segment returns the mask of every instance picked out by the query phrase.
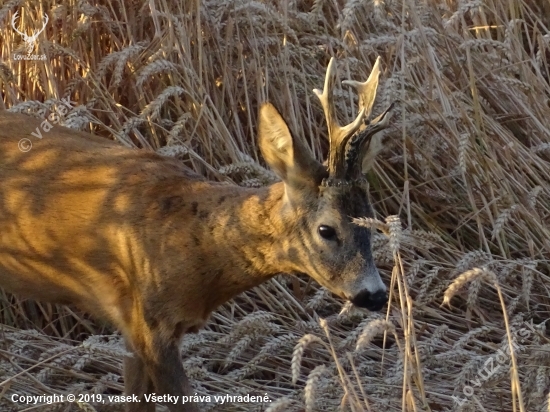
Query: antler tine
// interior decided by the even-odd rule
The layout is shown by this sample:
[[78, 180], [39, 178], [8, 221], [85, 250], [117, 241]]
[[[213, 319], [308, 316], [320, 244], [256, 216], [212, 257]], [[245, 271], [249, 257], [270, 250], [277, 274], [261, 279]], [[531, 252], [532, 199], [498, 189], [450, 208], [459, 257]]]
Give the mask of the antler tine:
[[335, 77], [335, 60], [333, 56], [328, 64], [323, 91], [316, 89], [313, 90], [320, 101], [324, 111], [328, 129], [329, 139], [330, 145], [328, 163], [329, 176], [336, 179], [342, 179], [345, 175], [345, 148], [348, 141], [354, 133], [358, 130], [362, 123], [366, 107], [360, 110], [359, 114], [353, 122], [345, 126], [339, 124], [334, 111], [333, 96], [332, 90], [334, 85]]
[[[356, 134], [350, 142], [347, 149], [346, 158], [346, 179], [353, 179], [359, 177], [362, 171], [362, 164], [372, 162], [374, 156], [382, 149], [382, 144], [379, 135], [373, 143], [373, 138], [382, 130], [388, 127], [391, 116], [392, 103], [380, 116], [366, 124], [360, 125], [360, 132]], [[365, 111], [365, 117], [369, 117], [372, 111], [378, 86], [380, 73], [380, 57], [378, 57], [368, 78], [365, 82], [361, 82], [350, 80], [343, 81], [343, 84], [352, 86], [356, 89], [359, 96], [359, 108]]]
[[[379, 80], [380, 70], [380, 57], [378, 57], [368, 78], [365, 82], [360, 82], [352, 80], [346, 80], [342, 81], [342, 84], [351, 86], [355, 88], [358, 94], [359, 100], [359, 110], [365, 110], [364, 117], [367, 118], [370, 116], [375, 99]], [[364, 129], [367, 125], [361, 124], [360, 130]]]

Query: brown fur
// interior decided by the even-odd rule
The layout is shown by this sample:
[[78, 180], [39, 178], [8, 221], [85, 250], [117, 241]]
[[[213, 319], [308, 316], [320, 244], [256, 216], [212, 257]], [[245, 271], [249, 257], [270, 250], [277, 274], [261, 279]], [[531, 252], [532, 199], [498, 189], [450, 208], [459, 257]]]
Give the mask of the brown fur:
[[[190, 389], [179, 358], [178, 343], [183, 333], [195, 331], [205, 323], [213, 310], [236, 295], [261, 283], [279, 273], [305, 272], [341, 296], [349, 299], [356, 291], [357, 278], [373, 268], [368, 230], [353, 226], [343, 198], [345, 190], [325, 188], [322, 192], [319, 185], [326, 172], [299, 143], [292, 139], [285, 124], [272, 106], [265, 105], [260, 112], [260, 142], [264, 157], [284, 181], [259, 189], [249, 189], [207, 181], [187, 169], [179, 161], [142, 150], [133, 150], [91, 135], [56, 126], [40, 140], [30, 135], [41, 122], [24, 115], [0, 112], [0, 285], [8, 291], [33, 299], [61, 303], [73, 303], [93, 315], [107, 319], [120, 329], [135, 356], [125, 359], [126, 393], [188, 394]], [[317, 224], [327, 221], [338, 229], [341, 246], [318, 239]], [[370, 214], [365, 193], [353, 201], [353, 213]], [[143, 399], [141, 403], [128, 405], [132, 411], [154, 411], [154, 405], [147, 405]], [[20, 138], [29, 138], [34, 145], [26, 154], [17, 148]], [[188, 405], [169, 406], [171, 411], [196, 411], [196, 406]]]

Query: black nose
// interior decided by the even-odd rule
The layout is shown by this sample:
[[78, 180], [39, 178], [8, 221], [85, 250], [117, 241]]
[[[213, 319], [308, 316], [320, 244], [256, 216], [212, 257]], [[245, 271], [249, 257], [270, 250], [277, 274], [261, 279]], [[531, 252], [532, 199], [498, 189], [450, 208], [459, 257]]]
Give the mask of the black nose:
[[371, 311], [380, 311], [387, 301], [387, 295], [385, 291], [378, 291], [372, 294], [368, 290], [363, 290], [356, 295], [351, 301], [354, 305], [358, 307], [365, 308]]

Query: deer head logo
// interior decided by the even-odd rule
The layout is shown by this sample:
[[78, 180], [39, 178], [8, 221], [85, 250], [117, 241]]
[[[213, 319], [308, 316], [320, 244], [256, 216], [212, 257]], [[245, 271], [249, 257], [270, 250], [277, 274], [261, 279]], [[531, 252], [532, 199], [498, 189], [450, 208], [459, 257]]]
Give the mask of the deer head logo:
[[44, 30], [49, 19], [46, 13], [44, 13], [43, 20], [43, 26], [41, 29], [33, 31], [30, 36], [23, 32], [19, 31], [16, 27], [15, 22], [19, 16], [19, 12], [16, 12], [13, 16], [11, 21], [12, 27], [17, 33], [21, 35], [23, 39], [26, 44], [26, 51], [29, 56], [32, 52], [39, 34]]

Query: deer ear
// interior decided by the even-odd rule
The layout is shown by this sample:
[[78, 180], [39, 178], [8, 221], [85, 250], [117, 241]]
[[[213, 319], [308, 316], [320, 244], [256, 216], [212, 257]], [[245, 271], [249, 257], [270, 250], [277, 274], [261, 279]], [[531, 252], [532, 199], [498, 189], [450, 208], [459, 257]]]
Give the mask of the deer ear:
[[384, 129], [386, 129], [392, 116], [392, 109], [395, 103], [392, 103], [385, 111], [371, 122], [367, 127], [366, 133], [367, 145], [363, 145], [360, 156], [361, 162], [361, 170], [363, 174], [367, 173], [373, 165], [376, 157], [383, 148]]
[[273, 105], [267, 103], [261, 106], [259, 113], [258, 129], [259, 135], [259, 144], [261, 152], [265, 160], [275, 173], [283, 180], [288, 179], [288, 170], [294, 166], [294, 150], [293, 139], [287, 125]]
[[374, 164], [376, 158], [378, 154], [382, 151], [383, 147], [382, 141], [383, 137], [383, 132], [380, 132], [373, 135], [370, 142], [368, 149], [363, 157], [361, 167], [362, 173], [365, 174], [371, 169]]
[[307, 148], [297, 139], [293, 138], [286, 123], [274, 106], [269, 103], [265, 103], [260, 107], [258, 125], [260, 150], [265, 160], [275, 173], [288, 185], [294, 188], [301, 188], [305, 186], [317, 187], [320, 183], [324, 169], [319, 162], [315, 160]]

